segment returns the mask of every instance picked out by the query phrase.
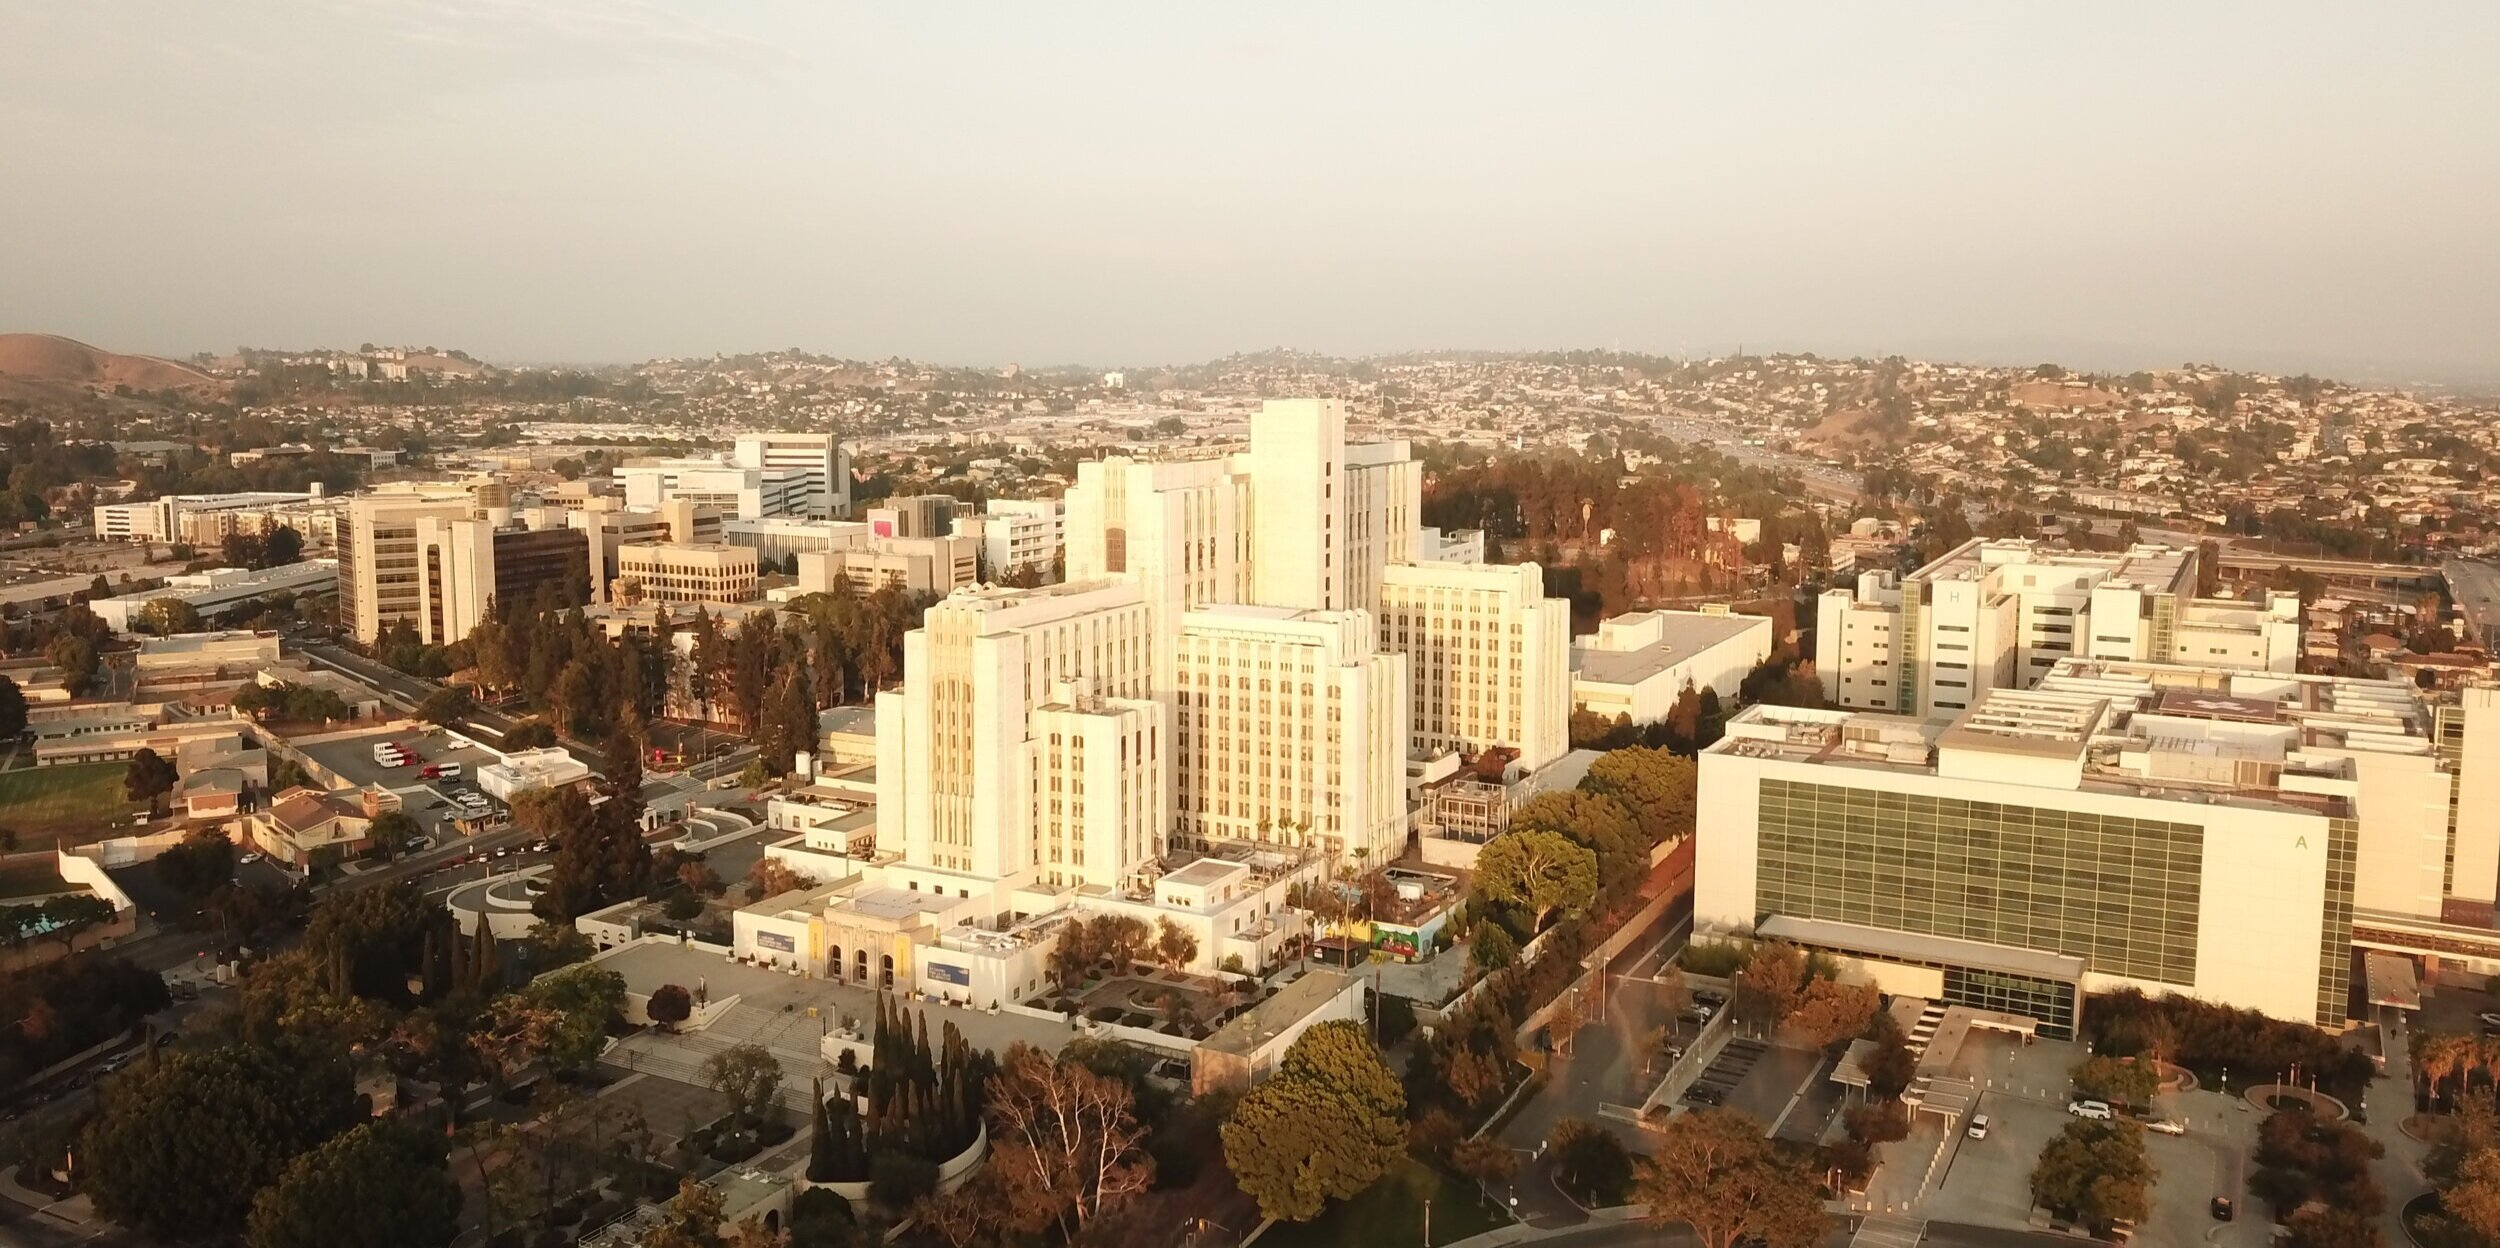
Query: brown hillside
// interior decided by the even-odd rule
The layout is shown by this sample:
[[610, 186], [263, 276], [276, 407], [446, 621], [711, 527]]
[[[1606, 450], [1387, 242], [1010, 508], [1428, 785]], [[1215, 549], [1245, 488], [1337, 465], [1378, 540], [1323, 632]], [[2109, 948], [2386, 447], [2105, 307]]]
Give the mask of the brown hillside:
[[176, 390], [204, 394], [223, 393], [226, 383], [188, 366], [153, 357], [113, 353], [57, 335], [33, 333], [0, 333], [0, 393], [13, 392], [29, 396], [86, 392], [109, 393], [121, 385], [140, 391]]
[[2078, 385], [2072, 386], [2050, 381], [2033, 381], [2014, 385], [2009, 392], [2013, 402], [2033, 407], [2082, 408], [2097, 408], [2117, 401], [2119, 396], [2095, 387]]

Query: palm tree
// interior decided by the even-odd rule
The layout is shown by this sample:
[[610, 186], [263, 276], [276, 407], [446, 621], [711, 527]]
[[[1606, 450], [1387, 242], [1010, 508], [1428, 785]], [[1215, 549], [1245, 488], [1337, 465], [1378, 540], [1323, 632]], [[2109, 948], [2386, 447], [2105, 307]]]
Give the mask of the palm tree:
[[2460, 1075], [2481, 1059], [2480, 1046], [2470, 1037], [2445, 1033], [2415, 1033], [2410, 1046], [2415, 1072], [2434, 1104], [2440, 1097], [2442, 1086], [2451, 1075]]

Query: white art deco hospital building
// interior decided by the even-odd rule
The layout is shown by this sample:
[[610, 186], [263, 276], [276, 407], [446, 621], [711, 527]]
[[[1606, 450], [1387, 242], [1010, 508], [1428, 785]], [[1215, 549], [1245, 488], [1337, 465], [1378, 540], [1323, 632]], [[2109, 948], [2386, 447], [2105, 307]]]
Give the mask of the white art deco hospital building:
[[1696, 930], [1784, 939], [1838, 956], [1846, 969], [1891, 991], [2028, 1016], [2050, 1035], [2070, 1035], [2088, 994], [2124, 987], [2183, 994], [2332, 1028], [2352, 1018], [2357, 976], [2370, 976], [2372, 1000], [2403, 1008], [2416, 971], [2437, 964], [2500, 971], [2500, 936], [2490, 922], [2500, 854], [2500, 700], [2484, 688], [2442, 705], [2407, 684], [2150, 662], [2062, 658], [2030, 689], [1987, 689], [1950, 719], [1759, 706], [1742, 711], [1700, 762]]
[[1067, 501], [1067, 582], [1035, 589], [973, 586], [938, 602], [905, 640], [903, 684], [877, 696], [872, 801], [799, 813], [776, 801], [775, 826], [806, 827], [804, 843], [768, 849], [819, 885], [744, 908], [736, 917], [737, 953], [816, 975], [984, 1005], [1022, 1002], [1041, 989], [1047, 953], [1069, 920], [1110, 913], [1177, 927], [1195, 940], [1191, 968], [1264, 967], [1305, 930], [1287, 890], [1394, 860], [1408, 842], [1408, 766], [1504, 746], [1524, 774], [1564, 754], [1570, 693], [1568, 605], [1543, 596], [1536, 566], [1492, 567], [1435, 556], [1480, 549], [1419, 526], [1422, 471], [1403, 442], [1349, 443], [1341, 401], [1270, 401], [1252, 420], [1248, 447], [1173, 461], [1115, 457], [1083, 465]]

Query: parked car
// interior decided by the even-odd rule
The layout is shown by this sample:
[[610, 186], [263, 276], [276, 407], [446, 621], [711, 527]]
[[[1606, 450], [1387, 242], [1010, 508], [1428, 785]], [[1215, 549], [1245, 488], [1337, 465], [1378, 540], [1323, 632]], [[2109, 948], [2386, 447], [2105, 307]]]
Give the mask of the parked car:
[[236, 861], [240, 865], [252, 865], [263, 861], [263, 855], [257, 852], [248, 852], [238, 857]]
[[1691, 1089], [1686, 1095], [1686, 1100], [1693, 1104], [1705, 1106], [1717, 1106], [1724, 1103], [1725, 1092], [1713, 1087], [1701, 1086]]
[[2150, 1131], [2173, 1136], [2183, 1136], [2186, 1132], [2185, 1126], [2176, 1120], [2168, 1119], [2149, 1120], [2145, 1125]]
[[1991, 1120], [1986, 1114], [1979, 1114], [1972, 1118], [1967, 1129], [1967, 1137], [1974, 1140], [1986, 1139], [1991, 1126]]
[[2106, 1121], [2114, 1118], [2114, 1113], [2108, 1102], [2092, 1099], [2081, 1099], [2070, 1102], [2067, 1108], [2070, 1114], [2081, 1119]]

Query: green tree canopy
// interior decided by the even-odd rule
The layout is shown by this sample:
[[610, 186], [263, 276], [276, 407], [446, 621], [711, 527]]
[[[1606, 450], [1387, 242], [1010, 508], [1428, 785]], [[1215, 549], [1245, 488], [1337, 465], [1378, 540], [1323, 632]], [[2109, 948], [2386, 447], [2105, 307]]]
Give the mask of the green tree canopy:
[[442, 907], [429, 904], [413, 882], [401, 881], [383, 887], [331, 893], [313, 910], [303, 944], [314, 963], [329, 975], [332, 993], [398, 1001], [408, 997], [407, 976], [421, 967], [427, 933], [436, 925]]
[[583, 961], [540, 976], [523, 990], [523, 996], [534, 1005], [556, 1012], [560, 1019], [547, 1030], [545, 1056], [558, 1069], [581, 1069], [597, 1058], [609, 1024], [619, 1018], [627, 989], [623, 976]]
[[1647, 840], [1652, 844], [1679, 839], [1692, 833], [1698, 772], [1694, 760], [1661, 749], [1637, 746], [1606, 752], [1593, 763], [1578, 788], [1612, 798], [1631, 813]]
[[161, 637], [197, 631], [202, 627], [202, 616], [187, 600], [174, 597], [152, 599], [142, 608], [137, 628]]
[[27, 724], [27, 704], [22, 690], [15, 680], [0, 674], [0, 740], [14, 740], [24, 734]]
[[2040, 1205], [2082, 1221], [2097, 1233], [2105, 1233], [2117, 1220], [2140, 1221], [2147, 1216], [2154, 1170], [2146, 1155], [2140, 1126], [2124, 1120], [2075, 1120], [2044, 1146], [2031, 1177], [2032, 1198]]
[[705, 1061], [702, 1069], [707, 1085], [728, 1099], [733, 1113], [740, 1121], [755, 1122], [778, 1098], [783, 1067], [769, 1050], [758, 1044], [740, 1044], [718, 1052]]
[[1762, 1124], [1734, 1110], [1705, 1109], [1670, 1117], [1654, 1137], [1653, 1154], [1639, 1163], [1633, 1199], [1648, 1206], [1652, 1222], [1689, 1225], [1704, 1248], [1731, 1248], [1742, 1241], [1767, 1248], [1815, 1248], [1829, 1232], [1830, 1220], [1822, 1207], [1818, 1179], [1803, 1159], [1764, 1137]]
[[1543, 792], [1521, 805], [1512, 817], [1511, 830], [1541, 830], [1557, 833], [1605, 858], [1614, 858], [1635, 853], [1643, 843], [1633, 817], [1618, 800], [1605, 794], [1574, 789]]
[[416, 710], [417, 718], [438, 725], [450, 724], [470, 714], [475, 708], [474, 698], [466, 685], [445, 685], [429, 694]]
[[147, 1236], [185, 1242], [233, 1236], [242, 1231], [255, 1194], [275, 1181], [296, 1157], [344, 1129], [360, 1115], [352, 1081], [345, 1064], [289, 1046], [224, 1046], [200, 1049], [172, 1048], [100, 1085], [98, 1114], [81, 1136], [79, 1152], [97, 1209]]
[[1535, 915], [1535, 926], [1542, 927], [1547, 916], [1556, 912], [1575, 913], [1587, 907], [1597, 888], [1597, 855], [1560, 833], [1534, 828], [1515, 828], [1483, 846], [1475, 868], [1475, 889], [1483, 898], [1527, 909]]
[[363, 1248], [441, 1248], [456, 1237], [462, 1195], [447, 1173], [445, 1142], [441, 1136], [392, 1119], [358, 1125], [293, 1160], [277, 1180], [254, 1199], [248, 1222], [247, 1242], [251, 1248], [330, 1248], [351, 1243]]
[[1350, 1198], [1378, 1179], [1404, 1150], [1404, 1090], [1356, 1023], [1341, 1020], [1317, 1024], [1295, 1041], [1276, 1075], [1244, 1096], [1220, 1132], [1226, 1159], [1241, 1189], [1256, 1198], [1265, 1216], [1300, 1222], [1319, 1215], [1328, 1200]]
[[142, 747], [133, 755], [125, 772], [124, 793], [130, 800], [148, 802], [151, 814], [158, 813], [160, 799], [171, 790], [179, 778], [174, 765], [150, 748]]

